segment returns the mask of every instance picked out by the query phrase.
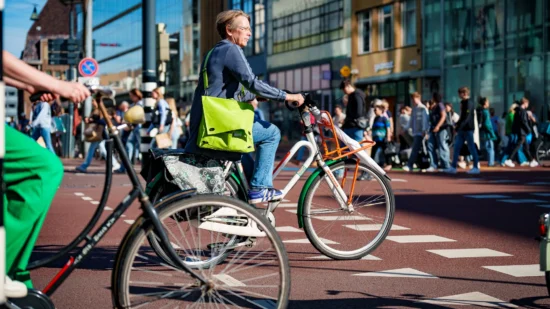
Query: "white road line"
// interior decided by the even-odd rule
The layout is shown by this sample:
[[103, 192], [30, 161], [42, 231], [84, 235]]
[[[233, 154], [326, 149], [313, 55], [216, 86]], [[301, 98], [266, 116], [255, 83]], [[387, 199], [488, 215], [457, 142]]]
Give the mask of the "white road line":
[[403, 179], [395, 178], [390, 180], [393, 182], [406, 182], [404, 183], [409, 182], [405, 179]]
[[107, 211], [112, 211], [113, 209], [107, 206], [105, 206], [104, 210]]
[[83, 196], [86, 194], [79, 192], [75, 192], [74, 195], [79, 196]]
[[494, 194], [487, 194], [483, 195], [464, 195], [464, 197], [478, 199], [496, 199], [509, 198], [509, 196]]
[[291, 226], [282, 226], [280, 227], [276, 227], [276, 231], [279, 232], [302, 232], [302, 230]]
[[424, 243], [445, 242], [456, 242], [456, 240], [446, 238], [435, 235], [406, 235], [402, 236], [387, 236], [386, 239], [399, 243]]
[[514, 305], [493, 297], [479, 292], [472, 292], [463, 294], [447, 296], [428, 300], [421, 301], [422, 303], [426, 303], [440, 305], [451, 305], [455, 306], [462, 305], [467, 305], [475, 307], [484, 307], [507, 308], [518, 308]]
[[[318, 256], [308, 257], [308, 259], [330, 260], [332, 260], [333, 259], [324, 255], [320, 255]], [[366, 257], [361, 258], [361, 260], [382, 260], [381, 258], [371, 255], [364, 256]]]
[[[344, 225], [344, 227], [352, 229], [358, 231], [378, 231], [380, 230], [382, 225], [380, 224], [358, 224], [356, 225]], [[391, 230], [410, 230], [410, 228], [405, 227], [393, 224], [391, 228]]]
[[94, 200], [90, 197], [85, 196], [81, 197], [83, 200], [89, 201]]
[[213, 277], [224, 283], [228, 286], [235, 287], [242, 287], [247, 286], [242, 282], [241, 282], [234, 278], [226, 274], [215, 274], [217, 275], [213, 275]]
[[508, 199], [504, 200], [496, 200], [500, 202], [501, 202], [517, 204], [537, 203], [542, 203], [546, 202], [545, 200], [529, 199]]
[[287, 208], [295, 208], [297, 207], [297, 203], [281, 203], [276, 207]]
[[550, 192], [545, 192], [541, 193], [531, 193], [531, 195], [546, 197], [550, 197]]
[[370, 218], [362, 216], [353, 216], [349, 215], [335, 216], [324, 216], [318, 215], [320, 216], [312, 216], [312, 218], [317, 219], [324, 221], [340, 221], [355, 220], [359, 221], [360, 220], [367, 220], [365, 221], [372, 220]]
[[90, 201], [91, 204], [97, 205], [101, 202], [98, 201]]
[[132, 224], [136, 221], [134, 220], [124, 220], [124, 222], [131, 225]]
[[498, 272], [506, 274], [515, 277], [540, 277], [544, 276], [544, 272], [540, 270], [540, 264], [531, 264], [529, 265], [516, 265], [494, 266], [483, 266], [483, 268], [489, 269]]
[[176, 249], [181, 249], [181, 247], [180, 247], [176, 244], [172, 242], [170, 242], [173, 248]]
[[[296, 244], [306, 244], [310, 243], [309, 239], [305, 238], [307, 239], [301, 239], [287, 240], [283, 241], [283, 243]], [[321, 241], [326, 244], [340, 244], [338, 243], [327, 239], [321, 238], [320, 239]]]
[[473, 248], [471, 249], [452, 249], [430, 250], [426, 250], [429, 252], [448, 258], [466, 258], [487, 257], [499, 257], [512, 256], [512, 255], [505, 253], [486, 248]]
[[507, 179], [504, 179], [500, 180], [492, 180], [488, 182], [490, 183], [516, 183], [520, 181], [517, 180]]
[[353, 276], [381, 277], [390, 277], [409, 278], [432, 279], [437, 279], [437, 277], [427, 273], [411, 268], [404, 268], [400, 269], [388, 270], [382, 271], [353, 274]]

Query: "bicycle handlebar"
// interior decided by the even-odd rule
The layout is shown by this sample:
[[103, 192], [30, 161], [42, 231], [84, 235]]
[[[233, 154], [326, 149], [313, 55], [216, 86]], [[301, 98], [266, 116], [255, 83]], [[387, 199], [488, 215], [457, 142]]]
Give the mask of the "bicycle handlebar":
[[[90, 85], [84, 84], [85, 87], [92, 93], [98, 93], [102, 95], [107, 97], [111, 97], [115, 96], [116, 92], [111, 88], [107, 86], [94, 85]], [[47, 94], [52, 94], [51, 92], [47, 91], [40, 91], [36, 93], [35, 93], [30, 96], [30, 100], [31, 102], [38, 101], [42, 95]]]

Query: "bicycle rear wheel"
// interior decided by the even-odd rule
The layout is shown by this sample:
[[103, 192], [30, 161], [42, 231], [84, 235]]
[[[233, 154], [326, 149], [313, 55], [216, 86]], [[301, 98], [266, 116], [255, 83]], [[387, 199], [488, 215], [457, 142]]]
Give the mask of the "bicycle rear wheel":
[[550, 138], [546, 137], [544, 137], [542, 142], [540, 143], [539, 144], [536, 150], [536, 158], [540, 165], [543, 166], [550, 166]]
[[[305, 232], [314, 247], [322, 253], [334, 259], [359, 259], [369, 254], [384, 241], [392, 226], [395, 209], [394, 196], [389, 181], [375, 170], [368, 166], [361, 163], [357, 166], [355, 160], [337, 163], [329, 168], [337, 178], [347, 196], [352, 196], [353, 213], [341, 208], [335, 196], [328, 183], [330, 179], [323, 171], [313, 181], [306, 194], [303, 211]], [[356, 168], [358, 168], [358, 181], [353, 179]], [[355, 182], [353, 193], [351, 188]]]
[[[210, 268], [213, 264], [217, 264], [222, 262], [226, 259], [230, 252], [229, 250], [223, 254], [217, 255], [213, 254], [217, 244], [209, 244], [203, 249], [204, 251], [202, 255], [206, 257], [199, 260], [183, 255], [182, 258], [183, 262], [190, 268], [204, 268], [202, 269]], [[172, 265], [172, 262], [160, 244], [160, 239], [154, 232], [147, 235], [147, 237], [153, 251], [168, 264]], [[226, 189], [224, 193], [225, 196], [236, 197], [238, 193], [237, 194], [238, 187], [236, 183], [233, 179], [228, 179], [225, 184]], [[229, 245], [234, 246], [247, 242], [247, 238], [233, 235], [231, 236], [225, 235], [229, 240]], [[163, 188], [158, 188], [160, 189], [151, 191], [156, 193], [152, 200], [154, 205], [159, 201], [162, 196]], [[168, 224], [178, 224], [178, 222], [165, 222]], [[179, 249], [175, 251], [179, 253]]]
[[[220, 264], [211, 263], [208, 269], [194, 270], [209, 281], [209, 285], [202, 285], [184, 271], [166, 263], [163, 259], [157, 256], [149, 245], [147, 236], [152, 233], [152, 225], [142, 217], [137, 220], [127, 233], [118, 252], [112, 277], [113, 296], [114, 306], [118, 308], [185, 308], [195, 304], [200, 308], [204, 307], [221, 308], [285, 308], [288, 302], [290, 283], [288, 258], [280, 238], [272, 225], [253, 208], [235, 199], [214, 195], [201, 195], [159, 206], [157, 211], [173, 247], [185, 252], [197, 259], [202, 259], [202, 249], [206, 244], [217, 243], [218, 254], [230, 251], [226, 261]], [[210, 213], [209, 209], [227, 209], [235, 215], [221, 219], [227, 222], [234, 218], [245, 219], [259, 227], [266, 237], [258, 237], [253, 246], [232, 247], [224, 232], [218, 232], [214, 229], [201, 227], [206, 220], [204, 213]], [[168, 220], [178, 224], [165, 224]]]

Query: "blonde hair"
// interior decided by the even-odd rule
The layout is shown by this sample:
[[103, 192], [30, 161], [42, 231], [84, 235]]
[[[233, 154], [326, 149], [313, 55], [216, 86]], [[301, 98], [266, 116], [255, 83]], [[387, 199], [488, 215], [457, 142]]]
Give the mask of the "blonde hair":
[[159, 99], [164, 99], [164, 95], [162, 94], [161, 89], [162, 88], [158, 87], [154, 89], [153, 92], [155, 92], [158, 96]]
[[421, 97], [420, 93], [418, 92], [414, 92], [409, 96], [412, 96], [410, 97], [414, 99], [416, 98], [420, 99]]
[[510, 106], [509, 111], [510, 113], [514, 113], [516, 108], [519, 106], [517, 103], [514, 103]]
[[226, 28], [229, 26], [230, 29], [234, 29], [233, 23], [236, 18], [240, 16], [244, 16], [250, 23], [251, 19], [250, 16], [244, 12], [240, 10], [229, 10], [221, 12], [217, 15], [216, 22], [216, 28], [218, 33], [223, 40], [227, 37]]

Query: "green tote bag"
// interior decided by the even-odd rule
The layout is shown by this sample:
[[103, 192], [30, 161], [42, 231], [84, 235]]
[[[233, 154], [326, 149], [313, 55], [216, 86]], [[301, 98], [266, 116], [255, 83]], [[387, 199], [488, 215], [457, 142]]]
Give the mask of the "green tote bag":
[[252, 104], [245, 102], [239, 102], [233, 99], [228, 99], [208, 96], [208, 79], [206, 70], [206, 66], [212, 50], [210, 50], [205, 60], [203, 68], [203, 77], [205, 93], [202, 97], [203, 114], [199, 128], [197, 143], [199, 147], [207, 149], [232, 152], [246, 153], [254, 151], [254, 145], [252, 135], [252, 129], [254, 118], [254, 110]]

